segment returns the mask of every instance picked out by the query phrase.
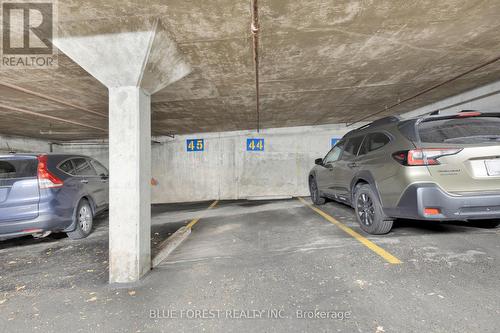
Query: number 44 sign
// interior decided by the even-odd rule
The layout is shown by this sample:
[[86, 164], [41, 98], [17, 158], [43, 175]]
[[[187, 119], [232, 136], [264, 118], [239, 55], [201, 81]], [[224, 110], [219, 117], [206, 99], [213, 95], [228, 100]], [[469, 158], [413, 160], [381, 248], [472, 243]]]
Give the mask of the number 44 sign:
[[204, 151], [204, 139], [187, 139], [186, 142], [187, 151], [190, 152]]
[[251, 139], [247, 139], [246, 150], [249, 151], [264, 151], [264, 139], [262, 138], [249, 138]]

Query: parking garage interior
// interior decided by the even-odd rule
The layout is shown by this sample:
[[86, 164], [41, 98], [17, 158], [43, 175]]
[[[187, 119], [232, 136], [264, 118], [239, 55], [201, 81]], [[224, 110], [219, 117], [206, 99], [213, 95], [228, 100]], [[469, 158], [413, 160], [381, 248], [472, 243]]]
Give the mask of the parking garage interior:
[[[500, 4], [494, 0], [397, 2], [391, 1], [304, 1], [267, 0], [239, 1], [59, 1], [52, 7], [54, 67], [0, 66], [0, 153], [57, 153], [87, 155], [109, 168], [109, 211], [96, 217], [94, 231], [85, 239], [74, 241], [57, 232], [44, 238], [23, 237], [0, 241], [0, 330], [5, 331], [105, 331], [142, 332], [179, 331], [428, 332], [494, 332], [499, 325], [500, 299], [497, 284], [500, 254], [499, 229], [459, 221], [441, 222], [398, 220], [389, 235], [368, 235], [361, 230], [351, 207], [332, 201], [318, 208], [309, 199], [308, 174], [316, 158], [324, 157], [334, 143], [350, 131], [385, 116], [408, 118], [437, 111], [448, 113], [464, 110], [496, 111], [500, 103]], [[24, 31], [11, 30], [11, 39]]]

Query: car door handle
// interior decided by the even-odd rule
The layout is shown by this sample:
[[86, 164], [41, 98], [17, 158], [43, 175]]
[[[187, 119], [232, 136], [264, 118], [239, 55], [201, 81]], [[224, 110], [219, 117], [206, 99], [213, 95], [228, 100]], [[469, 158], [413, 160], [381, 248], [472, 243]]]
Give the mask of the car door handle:
[[79, 181], [84, 184], [88, 184], [88, 180], [87, 179], [83, 179]]
[[109, 181], [106, 179], [101, 179], [102, 184], [103, 183], [107, 183]]
[[351, 168], [359, 167], [358, 166], [358, 164], [356, 163], [350, 163], [347, 165]]

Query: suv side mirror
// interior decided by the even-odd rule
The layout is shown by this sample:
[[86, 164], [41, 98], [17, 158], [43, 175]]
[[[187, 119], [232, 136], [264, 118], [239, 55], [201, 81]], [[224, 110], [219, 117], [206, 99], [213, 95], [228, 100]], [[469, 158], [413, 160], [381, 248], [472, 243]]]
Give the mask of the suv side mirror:
[[319, 158], [315, 160], [315, 164], [318, 165], [322, 165], [323, 163], [323, 159], [321, 158]]

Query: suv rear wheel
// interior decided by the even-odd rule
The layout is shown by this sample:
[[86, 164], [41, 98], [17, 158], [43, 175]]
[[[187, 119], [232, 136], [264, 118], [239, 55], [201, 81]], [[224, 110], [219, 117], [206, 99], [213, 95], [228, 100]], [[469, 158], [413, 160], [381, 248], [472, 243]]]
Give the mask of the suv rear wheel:
[[354, 205], [356, 216], [362, 230], [370, 234], [385, 234], [389, 232], [393, 225], [393, 220], [387, 218], [383, 212], [382, 206], [377, 196], [372, 189], [370, 185], [364, 184], [356, 187], [354, 198]]
[[314, 178], [310, 178], [309, 185], [311, 197], [312, 202], [316, 205], [321, 205], [325, 204], [326, 200], [326, 199], [320, 196], [320, 192], [317, 185], [316, 181]]
[[89, 203], [86, 199], [82, 199], [79, 204], [76, 211], [76, 230], [67, 233], [68, 237], [75, 240], [85, 238], [91, 233], [93, 225], [93, 213], [91, 207]]

